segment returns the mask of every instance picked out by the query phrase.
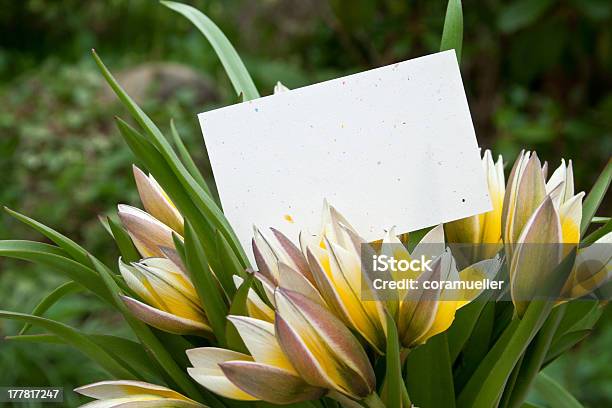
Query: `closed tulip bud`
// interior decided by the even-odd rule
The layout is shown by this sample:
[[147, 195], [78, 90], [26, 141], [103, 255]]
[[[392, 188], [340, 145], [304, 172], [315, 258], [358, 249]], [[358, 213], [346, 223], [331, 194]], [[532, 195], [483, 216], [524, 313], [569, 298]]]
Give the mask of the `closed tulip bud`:
[[183, 236], [184, 224], [183, 218], [168, 196], [157, 182], [151, 175], [147, 175], [134, 165], [133, 172], [139, 194], [143, 205], [146, 211], [155, 218], [179, 234]]
[[74, 391], [82, 395], [98, 400], [81, 406], [84, 407], [117, 408], [122, 407], [163, 408], [205, 408], [205, 406], [177, 392], [165, 387], [140, 381], [136, 381], [118, 380], [119, 381], [103, 381], [83, 386], [75, 389]]
[[139, 296], [142, 301], [126, 296], [121, 297], [129, 309], [137, 318], [158, 329], [177, 334], [194, 334], [206, 336], [210, 335], [211, 329], [194, 286], [188, 276], [170, 260], [163, 258], [150, 258], [128, 266], [120, 261], [119, 266], [120, 271], [127, 285]]
[[149, 214], [137, 208], [126, 205], [118, 205], [118, 215], [123, 225], [126, 229], [136, 247], [143, 258], [152, 257], [160, 257], [164, 256], [162, 249], [163, 247], [174, 248], [173, 233], [172, 229]]

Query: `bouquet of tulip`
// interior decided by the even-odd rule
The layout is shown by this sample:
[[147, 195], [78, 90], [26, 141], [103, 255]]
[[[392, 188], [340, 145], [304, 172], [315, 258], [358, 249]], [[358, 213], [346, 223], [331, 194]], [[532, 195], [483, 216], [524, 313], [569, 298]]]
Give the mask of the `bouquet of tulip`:
[[[530, 407], [525, 401], [531, 386], [537, 386], [553, 407], [581, 406], [568, 392], [539, 371], [588, 335], [601, 314], [610, 271], [612, 251], [596, 249], [612, 242], [611, 219], [594, 216], [612, 178], [612, 165], [610, 161], [588, 195], [574, 192], [572, 162], [562, 163], [550, 176], [534, 152], [521, 152], [505, 182], [503, 158], [494, 161], [489, 150], [481, 158], [493, 205], [493, 211], [398, 237], [391, 228], [382, 241], [368, 244], [336, 209], [325, 203], [321, 230], [314, 234], [302, 233], [297, 243], [276, 230], [254, 232], [251, 249], [256, 263], [253, 267], [173, 126], [171, 143], [123, 90], [94, 52], [93, 56], [107, 81], [139, 126], [138, 130], [117, 117], [119, 132], [150, 175], [134, 166], [134, 177], [144, 210], [119, 204], [118, 219], [111, 217], [102, 222], [122, 254], [116, 265], [106, 265], [69, 238], [22, 214], [6, 211], [44, 235], [56, 245], [20, 240], [0, 241], [0, 255], [34, 262], [65, 276], [68, 281], [43, 298], [31, 314], [0, 311], [0, 317], [24, 322], [25, 326], [13, 341], [66, 343], [90, 357], [114, 379], [79, 387], [74, 391], [94, 399], [87, 407], [224, 407], [284, 405], [298, 407]], [[413, 277], [418, 281], [439, 280], [461, 283], [506, 275], [510, 287], [507, 294], [491, 289], [456, 291], [450, 289], [393, 291], [391, 298], [365, 299], [361, 259], [363, 250], [375, 253], [391, 251], [396, 258], [417, 259], [426, 252], [432, 259], [431, 269]], [[76, 291], [90, 291], [124, 319], [134, 335], [130, 338], [88, 333], [43, 316], [50, 306]], [[191, 6], [165, 1], [165, 5], [190, 19], [212, 44], [239, 95], [248, 100], [260, 96], [234, 48], [211, 20]], [[441, 49], [455, 48], [460, 57], [462, 31], [461, 2], [451, 0], [448, 5]], [[471, 244], [460, 260], [447, 246], [456, 243]], [[554, 296], [536, 297], [543, 284], [553, 291]], [[605, 224], [585, 236], [593, 220]], [[31, 325], [44, 329], [44, 334], [27, 334]]]

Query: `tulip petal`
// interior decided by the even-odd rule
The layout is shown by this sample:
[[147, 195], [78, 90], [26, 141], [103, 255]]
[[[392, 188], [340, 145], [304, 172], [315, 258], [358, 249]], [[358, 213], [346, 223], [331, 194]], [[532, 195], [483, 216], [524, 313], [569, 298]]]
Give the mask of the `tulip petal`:
[[278, 281], [278, 269], [277, 264], [279, 260], [278, 257], [270, 244], [260, 231], [254, 226], [254, 236], [252, 240], [252, 247], [255, 260], [259, 272], [267, 278], [271, 282], [276, 285]]
[[240, 361], [231, 361], [220, 364], [220, 368], [228, 379], [238, 387], [249, 394], [265, 401], [277, 404], [289, 404], [304, 401], [318, 399], [325, 394], [327, 390], [307, 384], [303, 379], [293, 373], [278, 367], [268, 365], [254, 362]]
[[562, 243], [580, 243], [580, 228], [582, 216], [582, 199], [584, 196], [584, 191], [568, 199], [560, 206], [559, 214], [562, 231]]
[[401, 303], [399, 311], [398, 324], [398, 331], [400, 334], [400, 340], [403, 346], [409, 348], [419, 344], [422, 339], [426, 340], [424, 337], [433, 324], [436, 316], [439, 305], [440, 288], [432, 289], [426, 289], [423, 282], [430, 281], [439, 281], [442, 271], [442, 263], [443, 257], [438, 257], [432, 262], [431, 271], [424, 271], [417, 280], [417, 288], [409, 292]]
[[544, 289], [543, 285], [550, 281], [551, 275], [559, 264], [562, 256], [561, 235], [561, 227], [558, 214], [550, 197], [548, 195], [544, 201], [535, 211], [532, 216], [527, 222], [518, 240], [519, 244], [513, 256], [510, 269], [511, 289], [511, 295], [519, 316], [523, 315], [529, 300], [534, 299]]
[[187, 372], [193, 379], [206, 388], [217, 394], [231, 399], [251, 401], [258, 398], [245, 392], [239, 388], [228, 379], [220, 368], [219, 364], [231, 361], [252, 361], [252, 357], [241, 353], [223, 349], [211, 347], [204, 347], [202, 348], [191, 349], [186, 351], [188, 357], [191, 363], [194, 367], [187, 368]]
[[283, 350], [292, 362], [296, 370], [308, 383], [320, 386], [333, 388], [348, 395], [364, 398], [373, 390], [375, 382], [374, 374], [363, 348], [347, 328], [326, 309], [298, 293], [279, 288], [276, 292], [277, 316], [275, 322], [278, 339]]
[[110, 380], [108, 381], [101, 381], [76, 388], [74, 391], [82, 395], [97, 399], [107, 399], [116, 398], [138, 394], [148, 394], [155, 395], [167, 398], [181, 399], [187, 401], [191, 400], [177, 392], [166, 387], [141, 381], [123, 380]]
[[298, 271], [312, 283], [314, 283], [313, 277], [307, 262], [303, 254], [293, 242], [278, 230], [271, 228], [271, 230], [285, 256], [280, 260]]
[[244, 316], [235, 316], [231, 315], [227, 317], [236, 328], [247, 348], [256, 362], [281, 368], [288, 372], [295, 373], [295, 370], [287, 357], [283, 352], [278, 343], [275, 333], [274, 324], [264, 321]]
[[279, 273], [280, 277], [279, 282], [279, 286], [302, 294], [311, 300], [318, 303], [323, 306], [326, 306], [325, 302], [322, 298], [318, 291], [308, 279], [301, 273], [289, 266], [283, 263], [279, 263]]
[[137, 208], [125, 205], [118, 205], [118, 212], [119, 218], [131, 237], [136, 247], [143, 257], [164, 257], [160, 247], [174, 248], [174, 242], [172, 238], [173, 230], [147, 213]]
[[125, 296], [121, 296], [123, 301], [134, 316], [146, 323], [161, 330], [176, 334], [189, 334], [198, 335], [206, 337], [210, 337], [212, 330], [208, 325], [203, 322], [189, 319], [175, 315], [153, 307], [132, 298]]
[[183, 223], [183, 218], [161, 187], [152, 176], [147, 176], [137, 167], [133, 165], [133, 172], [139, 194], [144, 207], [148, 213], [181, 235], [183, 235], [184, 226]]
[[576, 258], [575, 266], [563, 290], [564, 297], [572, 299], [585, 296], [603, 285], [612, 279], [612, 251], [609, 250], [612, 243], [612, 231], [602, 237], [593, 244], [585, 248], [578, 250]]
[[544, 199], [546, 192], [544, 180], [541, 169], [541, 163], [536, 154], [534, 152], [529, 158], [522, 172], [518, 175], [519, 181], [513, 203], [510, 203], [511, 207], [508, 215], [509, 219], [509, 224], [508, 243], [516, 243], [528, 220]]

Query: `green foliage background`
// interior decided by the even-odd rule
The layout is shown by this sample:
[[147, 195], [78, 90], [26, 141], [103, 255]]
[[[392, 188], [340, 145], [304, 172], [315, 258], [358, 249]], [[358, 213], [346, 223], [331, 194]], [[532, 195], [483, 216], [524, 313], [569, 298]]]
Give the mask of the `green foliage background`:
[[[116, 202], [138, 203], [131, 175], [132, 156], [118, 136], [112, 116], [122, 112], [91, 60], [89, 50], [94, 47], [152, 119], [166, 130], [172, 117], [202, 169], [208, 167], [195, 113], [237, 101], [229, 82], [211, 48], [189, 22], [153, 1], [108, 0], [95, 2], [26, 0], [1, 2], [0, 21], [0, 203], [34, 217], [72, 237], [108, 261], [117, 255], [96, 216], [113, 212]], [[464, 38], [462, 71], [479, 143], [512, 161], [521, 148], [534, 149], [555, 168], [560, 157], [574, 158], [577, 189], [588, 190], [612, 152], [612, 2], [605, 0], [464, 1]], [[434, 52], [439, 46], [446, 2], [438, 1], [211, 0], [190, 2], [214, 19], [236, 46], [263, 95], [279, 80], [292, 88]], [[102, 374], [82, 357], [59, 346], [25, 347], [4, 342], [0, 344], [0, 385], [29, 385], [64, 384], [67, 388], [100, 379]], [[547, 370], [588, 406], [612, 405], [612, 346], [612, 318], [609, 311], [592, 337]], [[0, 308], [30, 312], [43, 293], [61, 282], [29, 265], [2, 260], [0, 264]], [[112, 332], [122, 331], [121, 325], [101, 310], [95, 299], [75, 294], [50, 311], [50, 317]], [[7, 216], [0, 216], [0, 238], [38, 238]], [[2, 320], [0, 334], [15, 333], [17, 327]], [[610, 213], [612, 202], [604, 202], [601, 213]]]

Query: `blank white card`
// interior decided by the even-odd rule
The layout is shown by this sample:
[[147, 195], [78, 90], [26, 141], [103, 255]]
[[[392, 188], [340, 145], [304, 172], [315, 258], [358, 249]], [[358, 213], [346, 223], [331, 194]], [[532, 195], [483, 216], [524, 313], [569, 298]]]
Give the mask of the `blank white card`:
[[467, 101], [454, 51], [450, 50], [414, 59], [199, 114], [199, 119], [224, 211], [249, 256], [253, 225], [263, 228], [274, 227], [294, 238], [297, 229], [319, 232], [321, 211], [325, 198], [340, 211], [365, 239], [374, 240], [383, 237], [384, 231], [395, 225], [398, 234], [488, 211], [492, 209]]

